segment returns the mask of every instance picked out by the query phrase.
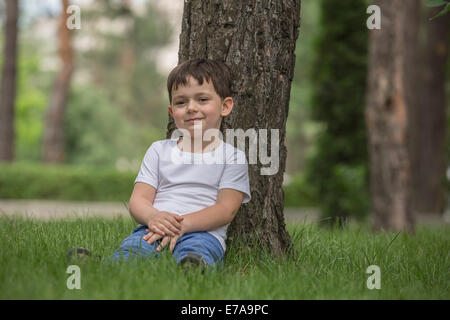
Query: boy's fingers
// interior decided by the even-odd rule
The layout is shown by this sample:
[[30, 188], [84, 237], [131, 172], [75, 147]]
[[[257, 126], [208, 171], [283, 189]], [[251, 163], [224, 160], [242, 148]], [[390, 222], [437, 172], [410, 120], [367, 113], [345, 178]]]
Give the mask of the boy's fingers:
[[145, 236], [144, 234], [143, 240], [147, 241], [145, 240], [147, 240], [154, 235], [155, 235], [155, 233], [147, 229], [146, 231], [148, 232]]
[[169, 228], [172, 233], [173, 234], [170, 234], [172, 237], [179, 233], [181, 230], [181, 228], [173, 227], [175, 226], [171, 225], [170, 226]]
[[[178, 233], [182, 230], [182, 226], [181, 224], [176, 218], [172, 216], [173, 217], [169, 217], [171, 218], [167, 220], [170, 224], [170, 229], [176, 234], [180, 234]], [[173, 234], [172, 236], [174, 236]]]
[[171, 214], [170, 217], [174, 218], [179, 221], [182, 221], [183, 219], [184, 218], [180, 215], [176, 214]]
[[155, 235], [152, 231], [151, 233], [148, 234], [143, 237], [143, 240], [146, 241], [148, 240]]
[[157, 233], [163, 236], [166, 234], [158, 227], [154, 225], [151, 227], [151, 231], [154, 231], [152, 232]]
[[164, 234], [161, 234], [164, 236], [169, 235], [173, 234], [172, 233], [168, 227], [164, 224], [161, 222], [158, 226], [160, 230], [162, 230]]
[[174, 217], [171, 217], [171, 220], [170, 220], [173, 226], [174, 226], [178, 229], [181, 230], [182, 227], [180, 222]]
[[170, 251], [173, 252], [175, 246], [177, 241], [178, 237], [175, 237], [171, 239], [170, 246]]
[[153, 232], [150, 232], [148, 233], [144, 236], [141, 238], [144, 240], [146, 240], [152, 236]]
[[157, 248], [156, 250], [159, 251], [167, 245], [170, 240], [170, 237], [164, 237], [160, 244]]
[[162, 236], [158, 234], [153, 234], [149, 239], [147, 242], [150, 244], [151, 244], [155, 241], [161, 238]]
[[177, 228], [181, 229], [181, 226], [179, 222], [178, 224], [178, 221], [173, 217], [168, 217], [166, 221], [167, 222], [172, 226], [176, 227]]
[[176, 232], [177, 234], [179, 230], [178, 230], [172, 226], [169, 222], [166, 222], [166, 226], [165, 224], [164, 227], [166, 229], [162, 229], [166, 232], [166, 234], [171, 236], [175, 236]]

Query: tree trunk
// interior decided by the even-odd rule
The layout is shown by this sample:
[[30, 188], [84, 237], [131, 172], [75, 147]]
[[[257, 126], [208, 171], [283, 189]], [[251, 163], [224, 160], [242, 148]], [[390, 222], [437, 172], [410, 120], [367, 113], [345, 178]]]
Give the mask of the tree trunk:
[[[194, 58], [209, 58], [224, 61], [230, 68], [235, 80], [232, 87], [235, 104], [234, 110], [225, 120], [223, 129], [230, 128], [246, 130], [253, 128], [258, 135], [264, 134], [259, 129], [267, 129], [268, 143], [267, 149], [271, 151], [271, 144], [279, 144], [279, 169], [274, 175], [261, 175], [260, 169], [264, 166], [259, 162], [253, 165], [249, 160], [249, 171], [252, 199], [248, 204], [242, 205], [228, 231], [229, 242], [236, 234], [247, 240], [257, 239], [259, 244], [277, 256], [287, 252], [292, 252], [291, 239], [285, 227], [283, 208], [284, 196], [282, 186], [286, 158], [285, 131], [295, 59], [294, 51], [300, 22], [300, 0], [275, 1], [263, 0], [254, 2], [233, 0], [223, 1], [185, 0], [179, 51], [179, 62]], [[168, 133], [169, 138], [176, 125], [169, 116]], [[277, 141], [271, 141], [271, 129], [279, 129]], [[248, 158], [249, 145], [246, 143], [246, 153]]]
[[445, 205], [445, 192], [444, 183], [446, 167], [445, 148], [446, 126], [446, 96], [445, 87], [446, 77], [445, 73], [449, 47], [450, 14], [429, 21], [428, 18], [438, 13], [442, 8], [426, 9], [425, 26], [425, 40], [420, 48], [423, 53], [422, 57], [420, 77], [421, 81], [420, 90], [416, 91], [418, 96], [414, 114], [414, 136], [412, 148], [413, 154], [413, 173], [415, 190], [414, 203], [415, 212], [422, 215], [443, 215]]
[[64, 120], [66, 102], [70, 86], [70, 82], [74, 65], [73, 50], [71, 43], [71, 39], [70, 29], [66, 27], [66, 22], [69, 17], [67, 10], [69, 4], [69, 0], [63, 0], [63, 11], [61, 15], [59, 27], [59, 53], [61, 60], [61, 69], [58, 75], [54, 86], [49, 108], [46, 115], [45, 122], [45, 131], [43, 145], [43, 158], [45, 162], [54, 163], [62, 163], [65, 159], [64, 136], [64, 130], [63, 126]]
[[17, 50], [17, 25], [19, 12], [18, 11], [18, 0], [6, 0], [6, 16], [4, 32], [4, 37], [5, 41], [4, 46], [4, 57], [2, 75], [2, 79], [0, 95], [0, 161], [12, 161], [14, 158], [14, 109], [16, 89], [16, 72]]
[[412, 212], [411, 197], [412, 188], [411, 183], [411, 167], [409, 154], [410, 116], [414, 86], [416, 59], [414, 53], [416, 49], [419, 5], [418, 0], [410, 0], [406, 2], [401, 0], [383, 1], [379, 0], [373, 2], [381, 8], [381, 29], [370, 31], [368, 89], [366, 115], [369, 142], [371, 191], [375, 230], [402, 230], [413, 232], [415, 220]]

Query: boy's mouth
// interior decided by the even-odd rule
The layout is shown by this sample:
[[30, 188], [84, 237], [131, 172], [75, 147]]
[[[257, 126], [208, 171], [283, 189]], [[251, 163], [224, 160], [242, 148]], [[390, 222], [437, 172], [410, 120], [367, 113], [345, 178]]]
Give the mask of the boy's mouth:
[[186, 120], [187, 122], [191, 122], [198, 121], [202, 120], [204, 118], [194, 118]]

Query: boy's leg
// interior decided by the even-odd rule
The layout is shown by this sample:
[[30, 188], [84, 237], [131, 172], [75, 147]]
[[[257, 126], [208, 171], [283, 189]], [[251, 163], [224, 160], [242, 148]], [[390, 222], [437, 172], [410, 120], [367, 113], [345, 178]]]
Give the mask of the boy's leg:
[[199, 254], [210, 266], [223, 262], [224, 253], [223, 249], [219, 241], [212, 235], [207, 232], [192, 232], [184, 235], [178, 240], [173, 253], [177, 263], [181, 263], [179, 261], [189, 253]]
[[156, 249], [160, 241], [156, 241], [152, 245], [141, 239], [148, 233], [144, 230], [148, 227], [144, 226], [140, 226], [134, 229], [132, 234], [125, 239], [120, 246], [107, 260], [127, 260], [133, 258], [157, 257], [158, 253]]

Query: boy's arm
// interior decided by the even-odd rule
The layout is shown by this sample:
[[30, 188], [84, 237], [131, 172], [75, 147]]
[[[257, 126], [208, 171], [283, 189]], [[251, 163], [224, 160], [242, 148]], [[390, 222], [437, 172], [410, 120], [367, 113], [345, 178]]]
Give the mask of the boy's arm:
[[244, 195], [242, 192], [232, 189], [225, 188], [219, 190], [217, 200], [215, 204], [199, 211], [183, 215], [184, 219], [182, 223], [182, 229], [183, 233], [187, 233], [199, 231], [205, 231], [212, 230], [225, 225], [231, 222], [243, 201]]
[[180, 223], [183, 219], [183, 218], [175, 214], [160, 211], [153, 207], [153, 203], [156, 195], [156, 189], [152, 186], [145, 183], [137, 182], [134, 186], [132, 194], [130, 198], [129, 209], [131, 216], [140, 224], [149, 226], [152, 231], [157, 232], [163, 235], [167, 234], [174, 235], [180, 231], [181, 227]]
[[224, 188], [219, 190], [217, 200], [215, 204], [199, 211], [183, 215], [184, 220], [181, 223], [182, 228], [180, 234], [178, 234], [174, 237], [163, 237], [150, 231], [148, 234], [143, 237], [143, 240], [151, 244], [157, 240], [163, 238], [156, 250], [159, 251], [170, 242], [170, 250], [173, 251], [177, 240], [184, 234], [192, 232], [205, 231], [212, 230], [225, 225], [232, 221], [242, 202], [244, 197], [244, 193], [233, 189]]
[[156, 193], [156, 189], [148, 184], [137, 182], [134, 186], [134, 188], [130, 198], [129, 209], [130, 213], [135, 220], [142, 225], [146, 225], [149, 219], [153, 216], [157, 214], [158, 210], [153, 207], [153, 203]]

